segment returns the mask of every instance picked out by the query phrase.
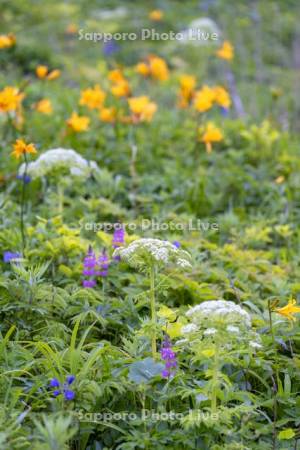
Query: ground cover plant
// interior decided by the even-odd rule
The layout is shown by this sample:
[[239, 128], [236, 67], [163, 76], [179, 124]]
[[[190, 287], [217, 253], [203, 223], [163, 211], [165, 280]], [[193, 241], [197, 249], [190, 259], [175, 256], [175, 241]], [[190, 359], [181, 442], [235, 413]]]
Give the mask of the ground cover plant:
[[299, 267], [300, 171], [299, 144], [299, 8], [298, 1], [228, 2], [224, 0], [139, 2], [90, 0], [76, 2], [0, 1], [0, 133], [1, 137], [0, 180], [0, 450], [183, 450], [296, 450], [300, 445]]

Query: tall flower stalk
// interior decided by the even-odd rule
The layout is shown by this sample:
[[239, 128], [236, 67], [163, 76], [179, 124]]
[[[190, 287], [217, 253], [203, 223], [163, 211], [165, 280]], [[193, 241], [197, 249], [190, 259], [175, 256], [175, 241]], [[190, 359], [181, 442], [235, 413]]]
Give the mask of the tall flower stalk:
[[156, 310], [155, 289], [155, 267], [153, 264], [150, 268], [150, 296], [151, 314], [152, 328], [153, 326], [151, 343], [152, 353], [152, 357], [155, 358], [157, 353], [157, 339], [156, 335], [157, 319]]

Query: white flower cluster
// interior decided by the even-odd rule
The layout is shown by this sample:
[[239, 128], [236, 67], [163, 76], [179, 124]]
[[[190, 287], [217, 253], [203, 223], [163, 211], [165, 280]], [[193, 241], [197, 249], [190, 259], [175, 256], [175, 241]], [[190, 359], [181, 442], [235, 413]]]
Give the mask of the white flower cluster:
[[[251, 320], [250, 316], [244, 309], [237, 305], [233, 302], [229, 301], [217, 300], [211, 301], [206, 301], [193, 307], [187, 311], [186, 316], [189, 317], [192, 322], [197, 325], [201, 325], [211, 323], [218, 322], [229, 325], [236, 323], [240, 325], [244, 325], [246, 327], [251, 327]], [[239, 331], [235, 327], [234, 332]]]
[[119, 256], [124, 260], [134, 267], [142, 267], [146, 265], [159, 263], [165, 265], [172, 263], [184, 269], [191, 268], [190, 259], [191, 259], [189, 253], [183, 250], [179, 249], [173, 244], [167, 241], [163, 241], [158, 239], [142, 238], [132, 242], [128, 247], [120, 247], [115, 250], [114, 256]]
[[[71, 149], [58, 148], [56, 149], [51, 149], [42, 154], [34, 161], [29, 163], [27, 167], [27, 175], [34, 179], [47, 175], [49, 173], [61, 170], [69, 170], [71, 176], [87, 178], [93, 171], [98, 171], [99, 169], [95, 161], [88, 161], [75, 151]], [[19, 175], [22, 176], [25, 172], [25, 164], [23, 163], [19, 169]]]

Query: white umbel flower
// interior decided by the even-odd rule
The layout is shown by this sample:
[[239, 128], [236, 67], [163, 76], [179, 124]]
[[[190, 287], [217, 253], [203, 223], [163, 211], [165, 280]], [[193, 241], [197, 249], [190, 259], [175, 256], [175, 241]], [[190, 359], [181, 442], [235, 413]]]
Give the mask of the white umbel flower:
[[215, 335], [217, 333], [217, 329], [213, 328], [208, 328], [204, 331], [203, 335], [204, 333], [204, 336], [208, 336]]
[[[97, 165], [94, 161], [88, 161], [75, 151], [71, 149], [58, 148], [56, 149], [51, 149], [42, 154], [34, 161], [29, 163], [27, 167], [27, 174], [33, 179], [34, 179], [56, 172], [64, 170], [69, 172], [71, 176], [76, 177], [86, 178], [94, 171], [98, 171], [99, 169]], [[25, 172], [25, 164], [22, 164], [19, 169], [19, 175], [23, 175]]]
[[184, 334], [188, 334], [193, 333], [197, 331], [198, 331], [198, 327], [194, 324], [188, 324], [184, 326], [181, 329], [181, 333]]
[[132, 242], [128, 247], [120, 247], [116, 249], [113, 256], [120, 256], [122, 260], [125, 260], [130, 265], [137, 268], [152, 265], [161, 265], [174, 264], [181, 268], [186, 269], [191, 268], [190, 257], [189, 253], [181, 249], [179, 249], [169, 242], [156, 239], [146, 238], [142, 238]]
[[247, 327], [251, 327], [251, 319], [249, 314], [242, 308], [231, 301], [215, 300], [210, 301], [206, 301], [191, 308], [186, 312], [186, 316], [196, 325], [205, 325], [205, 323], [208, 327], [210, 323], [219, 322], [230, 325], [231, 324], [235, 324], [243, 325]]

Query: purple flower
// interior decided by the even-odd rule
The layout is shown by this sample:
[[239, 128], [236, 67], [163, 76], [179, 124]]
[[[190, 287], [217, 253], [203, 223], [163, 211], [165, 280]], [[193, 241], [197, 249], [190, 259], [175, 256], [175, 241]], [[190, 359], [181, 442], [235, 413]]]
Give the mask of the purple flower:
[[175, 240], [174, 242], [173, 240], [173, 244], [176, 248], [180, 248], [181, 247], [181, 243], [179, 241]]
[[75, 393], [74, 391], [69, 389], [68, 387], [73, 383], [75, 379], [75, 375], [67, 375], [65, 383], [61, 384], [57, 378], [55, 378], [51, 379], [50, 383], [50, 387], [55, 388], [61, 388], [59, 389], [55, 389], [52, 393], [54, 397], [56, 397], [62, 394], [63, 394], [65, 400], [70, 401], [72, 401], [75, 397]]
[[63, 392], [65, 400], [70, 401], [72, 401], [74, 399], [75, 395], [74, 391], [70, 390], [64, 390], [64, 392]]
[[229, 113], [229, 109], [224, 107], [220, 107], [220, 111], [222, 116], [227, 117]]
[[23, 180], [24, 184], [26, 184], [30, 183], [31, 179], [31, 177], [29, 175], [25, 174], [21, 175], [17, 175], [16, 178], [19, 180]]
[[84, 277], [88, 277], [89, 278], [83, 280], [83, 287], [88, 288], [92, 288], [96, 285], [96, 281], [90, 277], [95, 277], [96, 273], [95, 269], [97, 264], [97, 260], [94, 252], [91, 246], [90, 245], [87, 254], [84, 259], [83, 264], [83, 269], [82, 273]]
[[6, 263], [7, 263], [13, 260], [21, 258], [21, 254], [16, 252], [15, 253], [10, 251], [5, 251], [3, 255], [3, 262]]
[[107, 250], [103, 250], [102, 254], [99, 256], [98, 261], [98, 266], [99, 270], [96, 273], [98, 276], [105, 277], [108, 275], [109, 261], [106, 251]]
[[123, 226], [123, 225], [119, 224], [121, 225], [117, 227], [114, 232], [112, 243], [113, 248], [117, 248], [124, 245], [125, 243], [125, 232]]
[[60, 385], [59, 380], [56, 378], [54, 378], [50, 380], [50, 387], [55, 388], [57, 387], [57, 389]]
[[161, 355], [161, 357], [165, 362], [165, 368], [162, 372], [162, 376], [165, 378], [170, 378], [174, 376], [175, 375], [175, 371], [177, 367], [176, 353], [172, 350], [171, 342], [169, 337], [170, 336], [166, 335], [162, 343], [162, 347], [160, 351]]
[[110, 56], [119, 51], [119, 47], [114, 40], [110, 40], [112, 41], [105, 42], [103, 46], [103, 54], [106, 56]]

